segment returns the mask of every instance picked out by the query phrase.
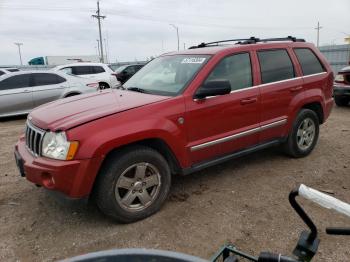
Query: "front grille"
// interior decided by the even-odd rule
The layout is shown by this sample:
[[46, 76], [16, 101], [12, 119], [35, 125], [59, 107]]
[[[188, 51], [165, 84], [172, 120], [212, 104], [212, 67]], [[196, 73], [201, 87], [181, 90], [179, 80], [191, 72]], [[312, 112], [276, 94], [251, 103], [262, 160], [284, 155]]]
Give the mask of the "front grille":
[[36, 156], [40, 156], [41, 155], [42, 143], [43, 138], [45, 133], [45, 131], [32, 125], [28, 120], [26, 124], [25, 136], [27, 149], [33, 154]]

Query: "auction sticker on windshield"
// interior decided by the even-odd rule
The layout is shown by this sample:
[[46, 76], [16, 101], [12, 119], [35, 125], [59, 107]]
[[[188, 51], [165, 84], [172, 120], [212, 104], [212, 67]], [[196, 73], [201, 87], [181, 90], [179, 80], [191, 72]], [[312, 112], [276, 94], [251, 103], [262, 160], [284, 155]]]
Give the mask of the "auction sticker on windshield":
[[192, 57], [188, 58], [184, 58], [181, 63], [195, 63], [202, 64], [205, 60], [207, 58], [199, 57]]

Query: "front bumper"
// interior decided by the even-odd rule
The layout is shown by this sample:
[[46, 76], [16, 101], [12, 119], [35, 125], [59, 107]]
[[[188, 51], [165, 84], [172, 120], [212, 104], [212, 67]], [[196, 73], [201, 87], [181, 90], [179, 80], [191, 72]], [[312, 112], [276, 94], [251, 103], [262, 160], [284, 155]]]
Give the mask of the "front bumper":
[[334, 96], [350, 96], [350, 86], [348, 85], [334, 85], [333, 92]]
[[99, 167], [97, 159], [90, 159], [66, 161], [55, 160], [42, 157], [35, 157], [26, 149], [24, 136], [23, 138], [22, 136], [15, 146], [15, 155], [16, 163], [22, 176], [25, 176], [27, 180], [37, 185], [42, 186], [47, 189], [63, 193], [66, 197], [74, 199], [85, 198], [89, 196], [94, 181]]

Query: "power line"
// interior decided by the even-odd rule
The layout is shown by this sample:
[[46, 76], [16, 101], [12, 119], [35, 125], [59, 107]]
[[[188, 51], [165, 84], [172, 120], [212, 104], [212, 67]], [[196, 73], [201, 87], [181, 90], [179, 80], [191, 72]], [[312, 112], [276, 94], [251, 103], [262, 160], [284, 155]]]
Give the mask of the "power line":
[[92, 15], [92, 17], [96, 18], [98, 21], [99, 32], [100, 44], [100, 49], [101, 55], [100, 60], [103, 64], [104, 63], [104, 59], [103, 46], [102, 38], [101, 27], [101, 19], [105, 19], [107, 17], [100, 14], [100, 12], [99, 1], [97, 1], [97, 8], [96, 15]]

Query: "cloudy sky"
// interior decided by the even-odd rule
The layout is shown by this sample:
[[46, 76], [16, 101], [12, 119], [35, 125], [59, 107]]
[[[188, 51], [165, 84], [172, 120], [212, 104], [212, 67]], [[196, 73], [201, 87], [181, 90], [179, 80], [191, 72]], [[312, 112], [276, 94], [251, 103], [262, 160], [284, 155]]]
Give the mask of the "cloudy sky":
[[[311, 42], [316, 42], [316, 27], [319, 20], [322, 27], [320, 34], [320, 44], [343, 44], [345, 35], [350, 33], [350, 0], [295, 0], [291, 1], [275, 0], [247, 0], [243, 1], [223, 0], [207, 1], [199, 0], [100, 0], [102, 14], [107, 16], [102, 25], [103, 37], [107, 46], [108, 54], [110, 62], [143, 60], [148, 57], [177, 49], [176, 30], [168, 24], [175, 24], [179, 29], [181, 49], [205, 41], [255, 36], [260, 37], [277, 37], [291, 35], [304, 38]], [[23, 42], [22, 53], [24, 62], [38, 56], [61, 55], [91, 55], [97, 53], [97, 44], [98, 32], [97, 21], [90, 16], [96, 11], [96, 0], [75, 1], [71, 0], [0, 0], [0, 64], [19, 64], [18, 51], [13, 42]]]

